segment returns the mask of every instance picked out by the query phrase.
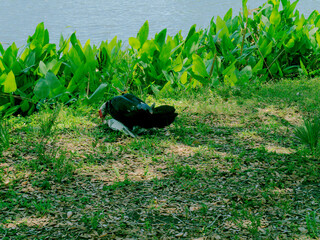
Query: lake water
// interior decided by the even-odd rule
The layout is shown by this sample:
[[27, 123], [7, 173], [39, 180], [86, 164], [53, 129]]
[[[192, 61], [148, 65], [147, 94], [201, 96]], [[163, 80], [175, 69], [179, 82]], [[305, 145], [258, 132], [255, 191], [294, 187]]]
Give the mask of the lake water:
[[[91, 39], [91, 43], [98, 44], [102, 41], [111, 40], [115, 35], [126, 43], [129, 37], [135, 36], [145, 21], [149, 20], [150, 36], [154, 36], [158, 32], [167, 27], [169, 35], [174, 35], [181, 29], [183, 36], [187, 34], [189, 29], [193, 24], [197, 24], [197, 27], [207, 27], [212, 17], [223, 16], [231, 8], [233, 8], [233, 15], [237, 15], [241, 8], [241, 0], [159, 0], [155, 1], [147, 0], [119, 0], [115, 1], [109, 0], [30, 0], [7, 0], [1, 1], [0, 16], [0, 41], [5, 47], [14, 42], [20, 47], [26, 44], [28, 36], [33, 34], [38, 23], [45, 22], [45, 27], [49, 30], [50, 38], [50, 42], [58, 43], [61, 32], [64, 37], [70, 36], [75, 30], [77, 36], [83, 44], [87, 39]], [[307, 16], [314, 10], [320, 10], [320, 0], [300, 0], [297, 6], [300, 12]], [[255, 8], [263, 4], [267, 0], [248, 0], [248, 8]]]

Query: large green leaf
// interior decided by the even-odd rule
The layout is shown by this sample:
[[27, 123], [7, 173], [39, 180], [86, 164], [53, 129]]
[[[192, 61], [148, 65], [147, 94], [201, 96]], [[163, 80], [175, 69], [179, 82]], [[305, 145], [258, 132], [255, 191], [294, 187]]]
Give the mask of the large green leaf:
[[82, 64], [76, 71], [70, 81], [67, 88], [67, 91], [72, 92], [77, 88], [77, 86], [81, 84], [86, 79], [84, 75], [84, 64]]
[[244, 84], [248, 83], [252, 77], [253, 73], [251, 66], [247, 65], [249, 66], [244, 67], [239, 73], [238, 78], [238, 82], [236, 83]]
[[30, 40], [32, 44], [33, 42], [33, 47], [36, 47], [37, 44], [39, 44], [43, 45], [45, 36], [45, 32], [44, 23], [42, 22], [38, 24], [36, 28], [35, 32], [31, 38], [29, 38], [29, 42]]
[[166, 37], [167, 29], [163, 29], [160, 33], [156, 34], [155, 39], [160, 46], [161, 48], [165, 42]]
[[74, 48], [78, 54], [78, 55], [83, 63], [84, 62], [86, 61], [86, 58], [84, 54], [79, 41], [76, 37], [75, 33], [73, 33], [70, 38], [71, 43]]
[[248, 14], [247, 1], [249, 0], [242, 0], [242, 5], [243, 15], [245, 18], [245, 20], [248, 16]]
[[4, 93], [10, 93], [16, 91], [17, 87], [15, 77], [12, 71], [10, 71], [6, 77], [5, 81], [1, 84], [5, 87], [3, 89]]
[[8, 48], [7, 48], [3, 55], [2, 61], [6, 69], [11, 70], [12, 70], [16, 61], [16, 57], [18, 52], [18, 50], [14, 43]]
[[166, 63], [168, 62], [169, 58], [171, 55], [171, 50], [172, 50], [170, 45], [169, 44], [165, 44], [162, 48], [160, 54], [159, 59], [161, 63], [161, 66], [164, 70], [167, 66]]
[[70, 38], [66, 39], [64, 39], [62, 33], [60, 37], [59, 46], [60, 48], [58, 52], [62, 52], [65, 56], [68, 52], [69, 48]]
[[263, 61], [264, 63], [263, 59], [262, 57], [254, 67], [252, 70], [253, 74], [257, 74], [263, 67]]
[[225, 15], [223, 19], [225, 21], [227, 21], [232, 18], [232, 9], [231, 7]]
[[110, 56], [112, 51], [117, 45], [118, 41], [117, 40], [117, 36], [115, 36], [110, 42], [107, 47], [108, 53]]
[[6, 73], [2, 73], [4, 74], [0, 75], [0, 86], [6, 81], [7, 75]]
[[272, 52], [273, 42], [268, 40], [269, 39], [265, 38], [259, 48], [260, 48], [259, 50], [264, 58], [270, 54]]
[[143, 45], [148, 38], [149, 32], [149, 25], [147, 20], [140, 29], [137, 35], [138, 40], [139, 39], [141, 46]]
[[88, 99], [88, 101], [89, 103], [98, 102], [102, 99], [107, 87], [107, 84], [103, 83], [94, 91], [94, 92]]
[[183, 67], [183, 63], [181, 54], [179, 54], [173, 62], [172, 65], [172, 69], [176, 72], [177, 72], [181, 71]]
[[280, 24], [281, 20], [281, 16], [278, 10], [279, 9], [274, 8], [272, 11], [270, 18], [270, 23], [276, 25], [276, 26]]
[[226, 83], [224, 84], [234, 87], [238, 80], [235, 72], [231, 72], [230, 74], [224, 76], [224, 83]]
[[195, 74], [204, 78], [209, 76], [206, 69], [205, 65], [202, 58], [196, 54], [193, 54], [192, 57], [193, 62], [192, 69], [192, 70]]
[[2, 105], [0, 105], [0, 113], [7, 109], [7, 108], [11, 106], [11, 103], [10, 102]]
[[189, 30], [188, 34], [185, 40], [185, 42], [189, 42], [187, 41], [193, 36], [196, 31], [196, 25], [195, 24], [191, 26]]
[[95, 63], [94, 63], [96, 60], [95, 56], [96, 56], [93, 49], [90, 44], [90, 40], [88, 40], [83, 48], [83, 52], [85, 56], [86, 60], [86, 62], [90, 62], [90, 65], [95, 65]]
[[50, 93], [52, 93], [53, 90], [61, 86], [61, 84], [57, 77], [50, 71], [48, 71], [45, 77], [38, 80], [37, 84], [35, 85], [34, 92], [36, 96], [40, 99], [44, 99], [48, 97]]
[[217, 33], [220, 38], [221, 38], [226, 35], [227, 36], [229, 36], [229, 31], [225, 21], [223, 20], [218, 16], [216, 22], [216, 35]]
[[1, 43], [0, 44], [0, 54], [3, 55], [4, 53], [5, 52], [3, 47]]
[[31, 51], [26, 58], [26, 59], [25, 63], [27, 67], [31, 67], [35, 65], [36, 58], [35, 53], [34, 51]]
[[129, 39], [129, 43], [131, 47], [137, 50], [140, 49], [141, 45], [139, 40], [137, 38], [131, 37]]
[[293, 47], [294, 47], [295, 43], [295, 39], [294, 38], [292, 38], [290, 39], [289, 40], [286, 44], [283, 45], [288, 49], [289, 49]]
[[180, 82], [184, 85], [188, 82], [187, 81], [188, 74], [186, 70], [181, 76], [180, 78]]
[[306, 21], [304, 16], [303, 14], [300, 18], [296, 19], [297, 22], [296, 27], [296, 31], [298, 32], [302, 30], [303, 30], [303, 29], [305, 25], [305, 21]]
[[167, 81], [165, 85], [164, 85], [160, 91], [160, 94], [163, 94], [165, 92], [171, 92], [173, 90], [171, 81]]
[[300, 66], [304, 75], [308, 75], [308, 72], [304, 64], [303, 63], [303, 62], [300, 57]]
[[53, 60], [49, 62], [46, 65], [44, 62], [40, 61], [39, 66], [39, 70], [43, 77], [44, 76], [45, 76], [49, 70], [50, 70], [56, 75], [58, 72], [62, 63], [63, 62], [59, 62], [55, 59], [53, 59]]
[[289, 18], [293, 17], [293, 13], [295, 9], [297, 4], [298, 4], [299, 0], [297, 0], [290, 5], [288, 1], [287, 6], [289, 7], [284, 8], [285, 14], [286, 12], [286, 17]]
[[185, 44], [185, 51], [188, 57], [192, 54], [198, 49], [199, 45], [199, 40], [200, 34], [198, 33], [196, 33], [192, 35]]
[[48, 70], [44, 62], [40, 61], [39, 65], [39, 69], [40, 73], [44, 76], [47, 74]]
[[157, 50], [157, 47], [155, 43], [154, 44], [154, 40], [147, 40], [142, 47], [141, 52], [141, 54], [145, 53], [149, 56], [152, 56], [155, 50]]
[[5, 67], [1, 58], [0, 59], [0, 69], [1, 71], [5, 71], [6, 68]]
[[55, 75], [57, 75], [59, 71], [62, 64], [62, 62], [55, 59], [53, 59], [53, 60], [47, 63], [46, 65], [47, 69], [52, 71]]
[[229, 65], [226, 69], [224, 69], [222, 73], [224, 77], [224, 83], [227, 85], [231, 86], [235, 86], [235, 85], [238, 80], [236, 72], [239, 71], [236, 68], [236, 61], [233, 62], [233, 63]]

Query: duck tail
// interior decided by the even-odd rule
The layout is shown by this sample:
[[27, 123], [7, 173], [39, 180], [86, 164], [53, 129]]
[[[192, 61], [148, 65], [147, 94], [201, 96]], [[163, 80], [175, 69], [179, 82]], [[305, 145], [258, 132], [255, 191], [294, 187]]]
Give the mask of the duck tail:
[[153, 108], [153, 114], [151, 114], [151, 120], [153, 127], [162, 128], [167, 126], [171, 124], [175, 119], [178, 114], [175, 112], [175, 108], [172, 106], [167, 105], [163, 105], [158, 107]]

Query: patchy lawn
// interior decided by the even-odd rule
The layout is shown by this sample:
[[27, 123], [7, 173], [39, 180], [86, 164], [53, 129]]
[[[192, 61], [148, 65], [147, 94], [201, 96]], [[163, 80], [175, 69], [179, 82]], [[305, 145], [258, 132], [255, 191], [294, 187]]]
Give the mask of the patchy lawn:
[[[320, 84], [318, 79], [291, 82], [287, 81], [267, 85], [256, 89], [242, 90], [223, 88], [216, 91], [201, 91], [188, 96], [184, 94], [175, 97], [154, 100], [157, 104], [164, 103], [173, 104], [180, 115], [170, 127], [152, 131], [135, 139], [107, 129], [101, 125], [95, 109], [82, 106], [71, 108], [63, 107], [60, 111], [46, 110], [29, 117], [13, 117], [9, 119], [10, 147], [3, 152], [0, 162], [0, 239], [108, 239], [119, 238], [158, 239], [167, 238], [202, 239], [208, 237], [214, 239], [316, 239], [320, 237], [320, 160], [305, 149], [293, 135], [293, 129], [302, 123], [302, 118], [319, 113]], [[148, 102], [154, 101], [149, 97]]]

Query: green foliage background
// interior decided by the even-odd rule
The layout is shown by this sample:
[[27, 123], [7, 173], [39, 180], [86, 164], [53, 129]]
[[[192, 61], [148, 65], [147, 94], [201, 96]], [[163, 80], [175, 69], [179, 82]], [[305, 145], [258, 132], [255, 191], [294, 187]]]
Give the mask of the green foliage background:
[[173, 36], [168, 36], [166, 28], [150, 38], [148, 20], [143, 24], [136, 37], [129, 38], [129, 46], [125, 47], [122, 42], [116, 37], [110, 41], [101, 42], [100, 46], [91, 45], [89, 40], [82, 46], [75, 33], [65, 40], [62, 35], [58, 46], [49, 42], [49, 33], [42, 22], [38, 25], [33, 35], [28, 38], [25, 48], [19, 50], [14, 43], [5, 50], [0, 42], [0, 115], [7, 116], [17, 111], [26, 115], [32, 113], [39, 104], [46, 102], [58, 102], [68, 103], [80, 100], [88, 105], [101, 100], [106, 93], [112, 95], [124, 90], [138, 91], [156, 94], [167, 93], [174, 90], [183, 91], [191, 91], [196, 88], [203, 87], [215, 87], [223, 84], [231, 86], [243, 86], [267, 81], [271, 79], [289, 78], [301, 75], [319, 75], [320, 35], [320, 16], [317, 10], [312, 12], [308, 18], [300, 14], [296, 7], [298, 0], [292, 3], [287, 0], [270, 0], [260, 7], [249, 11], [246, 6], [247, 0], [242, 0], [243, 12], [234, 17], [231, 8], [223, 18], [219, 17], [212, 19], [207, 29], [198, 29], [193, 25], [184, 39], [180, 32]]

